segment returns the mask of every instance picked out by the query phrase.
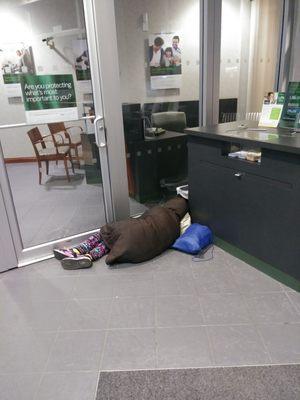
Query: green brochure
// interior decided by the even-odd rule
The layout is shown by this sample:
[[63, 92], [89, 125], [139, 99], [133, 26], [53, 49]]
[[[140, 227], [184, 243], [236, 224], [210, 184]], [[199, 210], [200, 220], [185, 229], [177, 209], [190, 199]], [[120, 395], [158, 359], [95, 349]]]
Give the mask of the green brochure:
[[280, 122], [278, 127], [285, 128], [291, 128], [300, 129], [300, 82], [289, 82], [288, 89], [286, 93], [285, 100], [282, 113]]

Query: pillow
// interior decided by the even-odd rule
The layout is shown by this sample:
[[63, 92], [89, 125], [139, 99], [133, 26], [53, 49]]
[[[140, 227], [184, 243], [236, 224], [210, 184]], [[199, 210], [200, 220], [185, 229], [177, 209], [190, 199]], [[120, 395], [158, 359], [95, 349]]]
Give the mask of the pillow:
[[172, 247], [173, 248], [180, 251], [191, 254], [197, 254], [204, 248], [211, 244], [213, 240], [213, 236], [211, 230], [207, 226], [201, 225], [197, 223], [194, 223], [186, 229], [185, 233], [180, 236], [175, 242]]
[[101, 234], [105, 243], [110, 250], [106, 259], [106, 264], [111, 265], [115, 263], [129, 262], [136, 263], [149, 260], [158, 255], [171, 246], [180, 234], [180, 221], [188, 210], [188, 202], [179, 196], [167, 202], [164, 206], [154, 207], [147, 211], [138, 218], [133, 218], [105, 225], [101, 229]]

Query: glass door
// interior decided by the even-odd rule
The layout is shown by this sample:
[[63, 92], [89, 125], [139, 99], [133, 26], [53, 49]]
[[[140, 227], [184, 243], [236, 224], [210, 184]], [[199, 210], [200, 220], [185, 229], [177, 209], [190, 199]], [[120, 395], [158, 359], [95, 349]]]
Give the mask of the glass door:
[[19, 264], [23, 265], [51, 255], [53, 247], [75, 242], [114, 218], [111, 193], [111, 186], [101, 94], [97, 36], [94, 24], [92, 2], [80, 0], [39, 0], [27, 2], [19, 1], [0, 3], [0, 183]]

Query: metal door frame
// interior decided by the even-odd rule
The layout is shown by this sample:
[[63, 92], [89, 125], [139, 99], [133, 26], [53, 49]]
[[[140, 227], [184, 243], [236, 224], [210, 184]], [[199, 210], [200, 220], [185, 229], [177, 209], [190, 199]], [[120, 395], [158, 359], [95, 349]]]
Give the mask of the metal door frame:
[[12, 236], [11, 237], [11, 232], [10, 228], [7, 214], [4, 202], [3, 193], [0, 187], [0, 224], [1, 228], [0, 243], [0, 272], [13, 268], [17, 266], [17, 257]]
[[221, 24], [222, 0], [200, 0], [200, 37], [199, 78], [200, 85], [199, 90], [199, 126], [206, 126], [216, 124], [218, 123], [219, 107], [219, 93], [220, 71], [221, 36]]
[[[109, 24], [115, 20], [113, 2], [105, 1], [83, 0], [85, 22], [87, 35], [94, 101], [96, 117], [94, 122], [96, 141], [98, 145], [101, 164], [106, 220], [110, 222], [118, 218], [126, 217], [129, 213], [129, 204], [127, 184], [125, 149], [119, 81], [118, 61], [117, 48], [117, 42], [114, 25]], [[53, 257], [53, 247], [58, 246], [71, 246], [79, 242], [90, 233], [95, 233], [97, 229], [44, 243], [28, 248], [24, 248], [5, 164], [2, 148], [0, 142], [0, 189], [3, 195], [4, 206], [9, 223], [9, 230], [1, 231], [8, 239], [12, 238], [13, 245], [17, 262], [16, 266], [23, 266]], [[0, 128], [13, 128], [28, 125], [22, 124], [0, 126]], [[106, 43], [105, 38], [111, 38]]]

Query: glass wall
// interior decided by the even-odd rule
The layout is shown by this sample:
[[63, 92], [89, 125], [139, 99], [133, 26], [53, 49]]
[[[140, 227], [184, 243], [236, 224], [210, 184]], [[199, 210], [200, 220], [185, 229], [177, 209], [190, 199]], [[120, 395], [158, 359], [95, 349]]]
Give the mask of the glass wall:
[[258, 119], [261, 110], [264, 97], [270, 92], [276, 91], [276, 72], [281, 33], [281, 22], [283, 6], [283, 0], [222, 0], [221, 50], [220, 79], [220, 97], [219, 122], [228, 122], [236, 120], [251, 119]]
[[[46, 0], [30, 2], [1, 2], [0, 9], [0, 141], [19, 227], [24, 248], [30, 247], [97, 229], [106, 222], [99, 152], [95, 142], [93, 119], [94, 107], [89, 58], [83, 6], [82, 0]], [[24, 80], [28, 86], [28, 92], [23, 94], [21, 85]]]
[[199, 114], [199, 0], [115, 0], [115, 7], [123, 113], [127, 160], [127, 172], [130, 197], [138, 206], [140, 212], [153, 205], [157, 204], [175, 194], [176, 186], [187, 184], [187, 137], [183, 130], [187, 127], [198, 126]]

